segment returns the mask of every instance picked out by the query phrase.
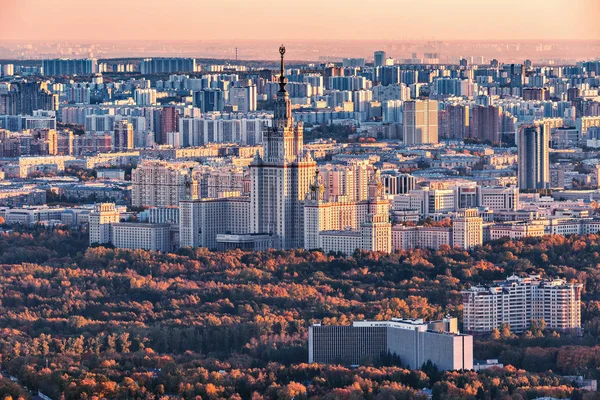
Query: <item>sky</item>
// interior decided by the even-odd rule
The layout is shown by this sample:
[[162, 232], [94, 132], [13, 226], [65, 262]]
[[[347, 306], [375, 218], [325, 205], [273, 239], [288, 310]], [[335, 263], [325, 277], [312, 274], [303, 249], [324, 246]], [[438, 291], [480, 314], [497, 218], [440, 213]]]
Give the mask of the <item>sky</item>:
[[600, 0], [305, 0], [299, 1], [281, 0], [70, 0], [0, 0], [0, 40], [86, 40], [90, 41], [111, 40], [236, 40], [243, 39], [266, 40], [430, 40], [600, 40]]

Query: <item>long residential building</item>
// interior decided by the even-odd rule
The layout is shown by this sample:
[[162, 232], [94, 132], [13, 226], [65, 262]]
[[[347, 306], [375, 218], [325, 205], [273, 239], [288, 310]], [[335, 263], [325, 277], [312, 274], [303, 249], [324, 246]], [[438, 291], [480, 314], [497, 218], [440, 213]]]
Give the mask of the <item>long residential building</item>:
[[532, 275], [525, 278], [514, 276], [509, 277], [506, 281], [498, 282], [488, 286], [474, 286], [462, 292], [463, 302], [463, 323], [465, 331], [476, 333], [487, 333], [507, 323], [512, 331], [519, 334], [528, 328], [532, 320], [538, 321], [543, 319], [549, 329], [578, 332], [581, 328], [581, 300], [582, 284], [576, 283], [569, 283], [562, 279], [543, 279], [538, 275]]

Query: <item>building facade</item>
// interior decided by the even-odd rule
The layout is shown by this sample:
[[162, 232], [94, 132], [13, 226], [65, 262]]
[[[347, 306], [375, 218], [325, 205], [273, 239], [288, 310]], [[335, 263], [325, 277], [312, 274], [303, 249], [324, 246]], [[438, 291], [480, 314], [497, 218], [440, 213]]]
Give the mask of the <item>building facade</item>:
[[549, 329], [578, 332], [581, 328], [581, 300], [582, 284], [576, 283], [569, 283], [561, 279], [544, 280], [539, 276], [534, 275], [524, 278], [513, 276], [509, 277], [506, 281], [498, 282], [488, 286], [475, 286], [462, 292], [463, 300], [463, 322], [465, 331], [469, 332], [486, 333], [498, 328], [503, 324], [508, 324], [513, 332], [518, 333], [522, 332], [528, 328], [532, 320], [545, 320]]
[[338, 364], [350, 366], [369, 365], [375, 363], [383, 356], [389, 354], [397, 356], [402, 364], [411, 369], [418, 369], [429, 360], [441, 370], [473, 369], [473, 336], [458, 333], [457, 321], [454, 317], [440, 321], [426, 322], [419, 320], [394, 319], [390, 321], [356, 321], [350, 326], [325, 326], [318, 324], [309, 327], [309, 363]]

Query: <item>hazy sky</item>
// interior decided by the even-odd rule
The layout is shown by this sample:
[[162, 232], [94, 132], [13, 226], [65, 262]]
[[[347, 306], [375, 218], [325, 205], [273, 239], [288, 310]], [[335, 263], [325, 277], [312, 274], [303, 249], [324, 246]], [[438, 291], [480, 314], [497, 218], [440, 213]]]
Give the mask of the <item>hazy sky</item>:
[[300, 1], [280, 0], [59, 0], [0, 0], [0, 40], [132, 40], [137, 39], [160, 40], [175, 40], [272, 39], [276, 40], [313, 39], [358, 39], [381, 40], [414, 39], [471, 40], [524, 39], [600, 39], [600, 0], [304, 0]]

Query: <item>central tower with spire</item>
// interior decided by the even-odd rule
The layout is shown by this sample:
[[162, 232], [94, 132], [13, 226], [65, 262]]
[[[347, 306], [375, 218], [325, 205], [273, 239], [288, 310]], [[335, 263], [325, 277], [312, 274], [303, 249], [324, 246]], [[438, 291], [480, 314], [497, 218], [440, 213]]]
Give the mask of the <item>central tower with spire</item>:
[[250, 167], [252, 184], [251, 195], [250, 227], [252, 233], [269, 233], [276, 236], [279, 248], [302, 248], [304, 244], [304, 201], [308, 193], [316, 170], [316, 163], [309, 154], [303, 151], [303, 122], [295, 124], [292, 114], [291, 102], [286, 88], [287, 80], [285, 76], [284, 57], [286, 50], [283, 45], [279, 48], [280, 58], [280, 72], [278, 80], [280, 88], [277, 94], [272, 127], [266, 127], [263, 133], [263, 157], [257, 153]]
[[296, 126], [292, 115], [291, 102], [286, 88], [287, 80], [285, 76], [284, 57], [286, 50], [283, 44], [279, 49], [281, 60], [281, 68], [278, 81], [280, 88], [277, 93], [273, 123], [271, 129], [265, 132], [263, 136], [263, 142], [266, 144], [264, 153], [265, 161], [272, 162], [291, 162], [296, 160], [302, 156], [303, 142], [303, 125], [300, 121]]

